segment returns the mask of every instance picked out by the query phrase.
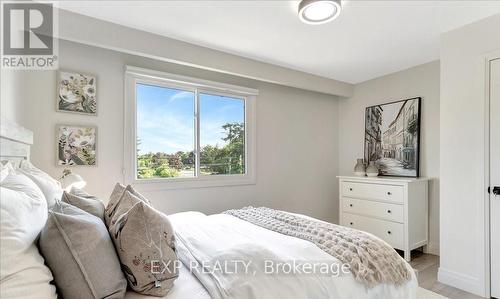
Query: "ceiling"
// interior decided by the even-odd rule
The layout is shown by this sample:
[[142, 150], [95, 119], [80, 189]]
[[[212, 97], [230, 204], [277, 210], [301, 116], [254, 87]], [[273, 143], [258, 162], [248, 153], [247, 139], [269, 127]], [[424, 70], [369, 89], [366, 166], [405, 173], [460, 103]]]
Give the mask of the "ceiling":
[[358, 83], [424, 63], [439, 59], [439, 37], [442, 33], [500, 12], [500, 1], [343, 1], [343, 11], [337, 19], [327, 24], [314, 26], [301, 23], [296, 15], [298, 1], [72, 1], [60, 1], [58, 7], [100, 19], [257, 60], [329, 78], [352, 83]]

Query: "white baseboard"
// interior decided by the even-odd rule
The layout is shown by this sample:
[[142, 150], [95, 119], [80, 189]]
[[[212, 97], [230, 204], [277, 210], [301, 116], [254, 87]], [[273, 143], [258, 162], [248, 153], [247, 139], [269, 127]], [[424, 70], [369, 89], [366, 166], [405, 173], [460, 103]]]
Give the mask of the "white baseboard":
[[482, 297], [486, 296], [485, 292], [485, 288], [484, 284], [480, 282], [478, 278], [456, 272], [449, 270], [440, 267], [438, 271], [438, 281], [444, 284], [449, 285], [454, 287], [477, 295]]
[[424, 252], [430, 254], [439, 256], [440, 254], [439, 247], [439, 243], [431, 242], [429, 242], [426, 247], [426, 249], [424, 246]]

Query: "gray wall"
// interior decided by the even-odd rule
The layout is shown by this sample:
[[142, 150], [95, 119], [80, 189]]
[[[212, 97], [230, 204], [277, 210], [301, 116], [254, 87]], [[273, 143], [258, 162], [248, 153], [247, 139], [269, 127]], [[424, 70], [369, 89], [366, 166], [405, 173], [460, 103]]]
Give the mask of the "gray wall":
[[419, 96], [422, 97], [421, 141], [421, 157], [420, 164], [421, 176], [432, 178], [429, 193], [429, 236], [430, 242], [428, 249], [431, 253], [439, 254], [439, 133], [440, 67], [439, 60], [406, 70], [368, 81], [356, 85], [354, 91], [354, 97], [340, 101], [339, 121], [340, 125], [339, 142], [339, 174], [344, 175], [352, 175], [354, 166], [357, 158], [363, 158], [364, 144], [364, 118], [365, 108], [372, 105], [385, 103], [397, 100]]
[[257, 185], [245, 186], [164, 191], [147, 194], [159, 208], [168, 213], [189, 210], [199, 210], [210, 213], [245, 205], [264, 205], [304, 213], [334, 222], [338, 222], [338, 187], [336, 174], [351, 175], [355, 159], [363, 156], [363, 142], [364, 110], [366, 106], [407, 97], [420, 96], [424, 98], [423, 105], [421, 167], [423, 176], [433, 177], [430, 192], [430, 252], [438, 253], [439, 187], [439, 62], [431, 63], [359, 84], [355, 88], [355, 94], [352, 98], [340, 100], [336, 97], [177, 65], [61, 40], [60, 47], [60, 68], [92, 73], [98, 76], [98, 116], [94, 117], [55, 112], [56, 90], [56, 72], [8, 72], [7, 76], [2, 76], [2, 100], [2, 113], [35, 131], [35, 144], [32, 158], [37, 165], [58, 178], [63, 168], [55, 166], [55, 125], [60, 123], [79, 124], [95, 124], [99, 126], [98, 167], [80, 167], [75, 170], [89, 181], [88, 190], [106, 198], [115, 182], [122, 181], [123, 151], [123, 72], [126, 64], [255, 88], [261, 90], [257, 102]]
[[353, 98], [340, 100], [333, 96], [206, 71], [61, 40], [60, 47], [60, 69], [75, 70], [96, 74], [98, 78], [98, 116], [94, 117], [56, 112], [56, 72], [20, 72], [6, 71], [2, 73], [2, 114], [35, 131], [35, 144], [33, 152], [33, 162], [57, 178], [63, 169], [55, 166], [56, 161], [55, 125], [63, 123], [74, 124], [95, 124], [99, 127], [98, 166], [89, 168], [82, 167], [74, 169], [89, 181], [88, 190], [106, 198], [115, 182], [122, 181], [123, 152], [123, 75], [126, 64], [260, 89], [257, 105], [257, 185], [151, 192], [147, 194], [158, 208], [168, 213], [189, 210], [198, 210], [211, 213], [246, 205], [263, 205], [303, 213], [334, 222], [338, 222], [338, 192], [337, 175], [351, 175], [356, 158], [363, 157], [364, 110], [366, 106], [414, 96], [423, 96], [421, 154], [421, 175], [433, 178], [430, 190], [430, 252], [439, 253], [439, 62], [433, 62], [356, 85]]
[[23, 81], [25, 77], [28, 72], [24, 71], [14, 70], [10, 70], [0, 69], [0, 110], [1, 116], [11, 120], [16, 121], [21, 117], [22, 113], [22, 101], [19, 100], [19, 91], [25, 88], [23, 85]]
[[487, 168], [485, 167], [488, 151], [485, 147], [487, 133], [485, 128], [487, 111], [485, 93], [485, 76], [486, 54], [495, 51], [500, 52], [500, 14], [491, 17], [449, 32], [441, 36], [441, 107], [440, 111], [441, 127], [441, 150], [440, 154], [441, 164], [441, 256], [439, 274], [440, 281], [482, 296], [489, 297], [488, 256], [488, 223], [486, 214], [488, 201], [486, 192]]
[[16, 121], [34, 131], [35, 141], [32, 157], [34, 163], [55, 177], [60, 177], [62, 167], [55, 167], [56, 157], [55, 124], [94, 124], [98, 126], [98, 167], [77, 167], [73, 169], [88, 181], [88, 191], [103, 197], [109, 196], [115, 182], [122, 181], [123, 155], [123, 80], [125, 64], [259, 89], [260, 93], [257, 102], [257, 184], [247, 186], [223, 187], [152, 192], [146, 194], [156, 207], [167, 213], [190, 210], [198, 210], [209, 213], [250, 205], [263, 205], [302, 213], [331, 221], [335, 220], [337, 212], [336, 200], [338, 191], [335, 182], [338, 171], [338, 102], [336, 97], [278, 85], [270, 84], [162, 62], [70, 42], [60, 41], [60, 68], [64, 70], [75, 70], [95, 74], [97, 78], [98, 117], [56, 112], [56, 73], [48, 71], [42, 72], [23, 72], [21, 80], [25, 83], [15, 91], [16, 99], [22, 101], [22, 112]]

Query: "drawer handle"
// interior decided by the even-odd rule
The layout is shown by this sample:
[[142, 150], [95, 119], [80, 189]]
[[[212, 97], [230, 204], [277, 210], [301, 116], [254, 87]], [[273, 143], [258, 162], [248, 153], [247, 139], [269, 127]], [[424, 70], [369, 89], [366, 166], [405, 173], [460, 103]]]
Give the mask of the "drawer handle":
[[350, 207], [353, 207], [353, 204], [349, 204]]
[[349, 191], [353, 191], [353, 189], [351, 188], [349, 188]]
[[391, 231], [387, 231], [387, 232], [389, 235], [392, 234]]
[[353, 225], [353, 222], [350, 222], [350, 225]]
[[389, 214], [393, 212], [391, 210], [387, 210], [387, 214], [388, 212]]
[[391, 192], [387, 192], [387, 195], [392, 195], [392, 193]]

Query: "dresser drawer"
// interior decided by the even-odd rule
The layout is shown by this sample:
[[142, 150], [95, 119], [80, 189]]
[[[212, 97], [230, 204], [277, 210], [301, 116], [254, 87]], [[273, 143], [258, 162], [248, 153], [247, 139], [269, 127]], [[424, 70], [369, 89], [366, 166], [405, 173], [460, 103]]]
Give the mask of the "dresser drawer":
[[404, 203], [404, 190], [403, 186], [388, 185], [378, 184], [364, 183], [346, 182], [342, 182], [341, 187], [342, 196], [354, 198], [371, 199], [381, 200], [400, 203]]
[[342, 208], [343, 212], [355, 214], [360, 214], [366, 216], [371, 216], [387, 220], [392, 221], [403, 223], [404, 221], [403, 205], [387, 203], [365, 200], [350, 198], [342, 198]]
[[403, 224], [387, 221], [377, 219], [363, 216], [346, 213], [342, 213], [342, 221], [341, 225], [354, 228], [360, 230], [368, 232], [380, 238], [386, 242], [393, 247], [399, 249], [403, 249], [404, 239], [404, 231]]

